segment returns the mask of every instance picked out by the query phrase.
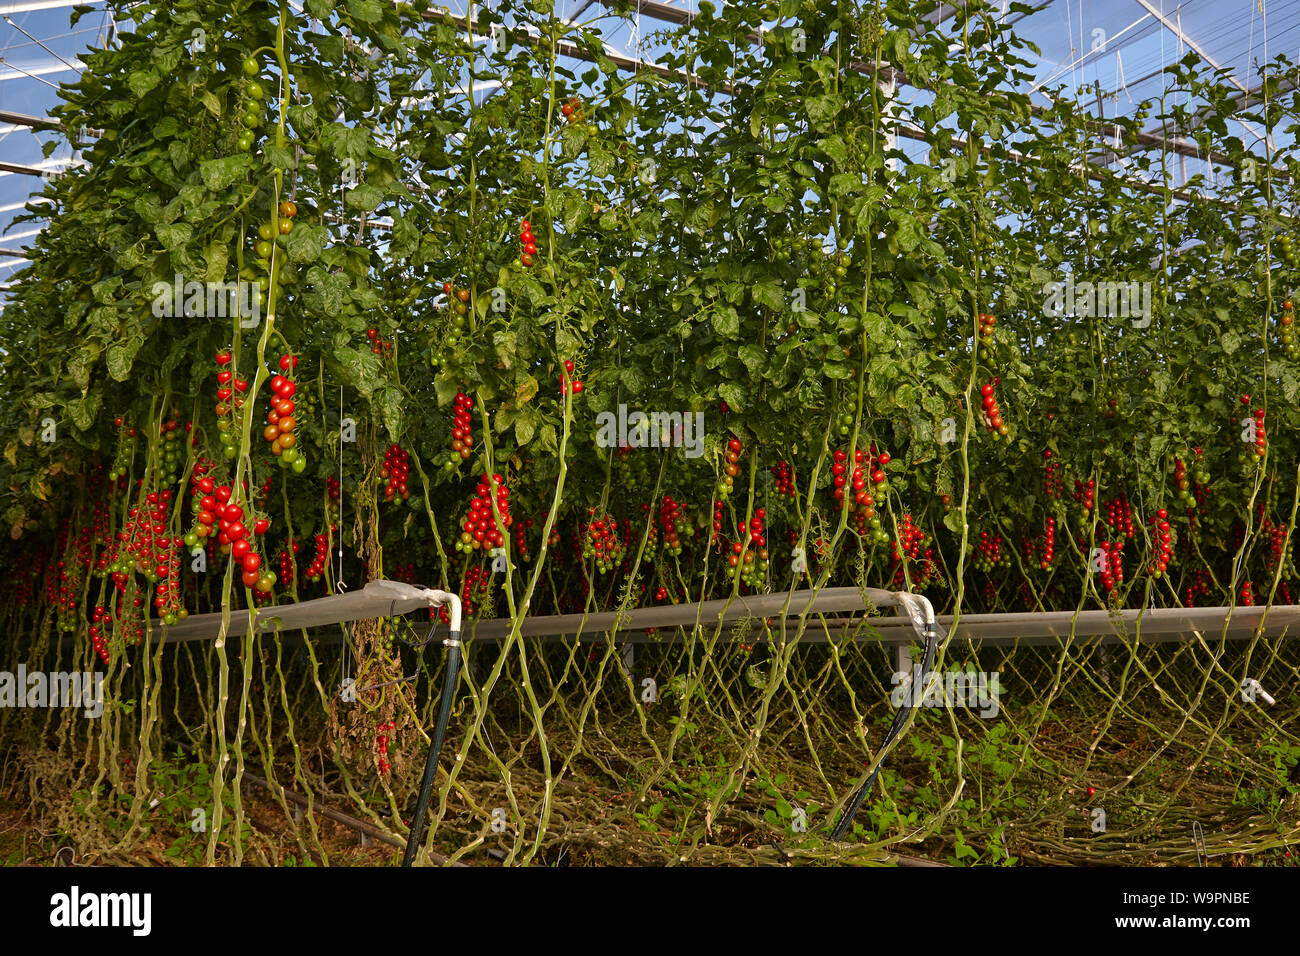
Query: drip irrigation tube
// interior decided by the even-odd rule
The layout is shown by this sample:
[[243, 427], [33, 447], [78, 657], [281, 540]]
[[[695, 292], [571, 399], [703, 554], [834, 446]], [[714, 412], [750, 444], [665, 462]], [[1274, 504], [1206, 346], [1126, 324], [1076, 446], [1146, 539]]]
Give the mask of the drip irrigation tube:
[[438, 717], [428, 756], [402, 863], [403, 868], [413, 864], [422, 839], [425, 818], [428, 809], [457, 681], [461, 656], [461, 604], [458, 596], [436, 589], [429, 597], [434, 607], [451, 604], [451, 617], [449, 637], [443, 642], [447, 649], [445, 676]]
[[[915, 695], [905, 694], [881, 745], [876, 761], [865, 780], [853, 796], [843, 815], [831, 834], [831, 840], [841, 842], [865, 799], [888, 754], [901, 732], [912, 706], [911, 702]], [[895, 596], [925, 639], [924, 652], [920, 666], [911, 676], [912, 681], [918, 681], [924, 686], [939, 637], [939, 628], [936, 622], [932, 604], [922, 596], [899, 591]]]

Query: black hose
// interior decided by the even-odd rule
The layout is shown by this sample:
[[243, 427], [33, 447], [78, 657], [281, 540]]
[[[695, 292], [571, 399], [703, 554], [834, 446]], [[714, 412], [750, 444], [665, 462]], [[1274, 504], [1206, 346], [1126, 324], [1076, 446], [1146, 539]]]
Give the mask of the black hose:
[[[856, 814], [871, 788], [874, 781], [884, 763], [884, 759], [906, 720], [907, 714], [912, 708], [911, 699], [913, 695], [909, 693], [898, 710], [886, 734], [881, 746], [881, 757], [862, 785], [854, 795], [839, 822], [831, 833], [831, 840], [841, 842], [848, 831]], [[926, 679], [938, 632], [938, 627], [932, 623], [927, 626], [926, 641], [918, 679], [923, 683]]]
[[413, 864], [421, 840], [425, 818], [430, 800], [437, 769], [438, 761], [450, 715], [451, 705], [456, 685], [460, 661], [460, 651], [459, 632], [451, 632], [447, 642], [446, 670], [439, 714], [432, 741], [402, 863], [403, 868]]

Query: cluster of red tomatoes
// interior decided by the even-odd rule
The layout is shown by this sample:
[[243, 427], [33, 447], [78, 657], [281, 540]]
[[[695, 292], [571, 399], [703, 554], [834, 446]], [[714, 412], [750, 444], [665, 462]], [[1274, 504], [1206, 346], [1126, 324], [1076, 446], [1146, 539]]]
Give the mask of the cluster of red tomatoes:
[[537, 252], [537, 248], [529, 220], [523, 220], [520, 225], [520, 236], [521, 250], [519, 264], [525, 268], [530, 268], [533, 264]]
[[1078, 503], [1085, 515], [1092, 510], [1095, 502], [1095, 480], [1090, 478], [1086, 481], [1075, 479], [1074, 500]]
[[773, 488], [778, 497], [796, 497], [793, 471], [792, 467], [788, 461], [783, 460], [769, 468], [774, 480]]
[[290, 468], [297, 474], [304, 473], [307, 462], [297, 446], [298, 438], [296, 431], [298, 423], [295, 417], [296, 407], [293, 397], [296, 393], [296, 385], [291, 376], [297, 364], [297, 357], [286, 354], [281, 357], [279, 364], [283, 374], [275, 374], [269, 383], [272, 393], [263, 436], [270, 444], [270, 450], [279, 460], [281, 467]]
[[336, 525], [332, 524], [329, 527], [329, 533], [319, 532], [314, 536], [315, 551], [312, 560], [307, 569], [307, 576], [314, 583], [318, 581], [323, 573], [329, 556], [330, 539], [336, 530]]
[[[504, 547], [503, 529], [508, 529], [514, 521], [509, 512], [509, 491], [499, 474], [489, 476], [484, 474], [477, 486], [475, 498], [470, 501], [470, 509], [462, 523], [462, 533], [456, 549], [467, 553], [483, 547], [490, 549]], [[492, 504], [492, 488], [496, 488], [496, 510], [501, 513], [501, 530], [497, 526]]]
[[1279, 340], [1286, 353], [1288, 359], [1292, 361], [1300, 360], [1300, 346], [1297, 345], [1295, 337], [1293, 303], [1288, 299], [1283, 302], [1283, 313], [1279, 321], [1281, 328]]
[[379, 483], [384, 487], [384, 497], [387, 502], [396, 499], [405, 500], [409, 498], [408, 478], [410, 467], [410, 456], [400, 445], [391, 444], [385, 453], [384, 460], [379, 473]]
[[1157, 555], [1150, 569], [1153, 576], [1159, 578], [1167, 569], [1172, 556], [1172, 543], [1171, 528], [1167, 519], [1168, 515], [1167, 510], [1162, 508], [1157, 511], [1151, 522], [1154, 526], [1153, 531], [1157, 545]]
[[167, 509], [173, 493], [168, 489], [146, 494], [144, 507], [132, 507], [129, 512], [129, 519], [123, 531], [118, 533], [118, 540], [126, 543], [125, 553], [110, 569], [115, 583], [121, 588], [125, 587], [128, 573], [133, 569], [141, 573], [152, 583], [169, 576], [170, 563], [165, 553], [173, 547], [179, 547], [180, 541], [174, 542], [166, 535]]
[[568, 394], [571, 386], [572, 393], [575, 395], [582, 393], [584, 387], [583, 382], [572, 377], [574, 373], [575, 363], [571, 360], [564, 360], [564, 371], [560, 376], [560, 386], [562, 394]]
[[[243, 583], [248, 587], [268, 594], [276, 581], [274, 573], [262, 567], [262, 558], [254, 548], [249, 535], [250, 529], [244, 524], [245, 512], [242, 506], [231, 501], [232, 491], [228, 485], [216, 486], [211, 478], [205, 476], [197, 483], [196, 492], [203, 495], [193, 503], [196, 512], [195, 541], [212, 537], [214, 527], [222, 553], [228, 553], [241, 569]], [[259, 518], [253, 522], [252, 533], [259, 536], [265, 534], [270, 524], [269, 519]]]
[[391, 353], [392, 347], [392, 342], [382, 338], [377, 329], [372, 327], [367, 330], [367, 335], [370, 345], [371, 352], [376, 355], [381, 355]]
[[1047, 498], [1057, 499], [1062, 496], [1064, 488], [1064, 481], [1059, 474], [1061, 467], [1058, 463], [1052, 461], [1053, 453], [1051, 449], [1044, 449], [1043, 456], [1045, 460], [1044, 469], [1044, 493]]
[[596, 518], [594, 508], [588, 508], [588, 514], [590, 519], [582, 529], [582, 555], [584, 559], [594, 559], [596, 570], [602, 574], [607, 573], [620, 563], [625, 552], [625, 546], [618, 534], [618, 521], [608, 514]]
[[686, 519], [685, 504], [676, 501], [669, 495], [663, 495], [659, 513], [659, 522], [663, 531], [665, 551], [674, 556], [680, 556], [682, 552], [681, 533], [694, 534], [694, 526]]
[[529, 553], [527, 547], [527, 530], [534, 526], [534, 520], [529, 518], [514, 524], [515, 540], [516, 550], [521, 560], [529, 560]]
[[232, 409], [242, 408], [243, 396], [248, 388], [248, 382], [235, 376], [232, 370], [228, 367], [232, 361], [232, 354], [228, 349], [217, 353], [216, 358], [218, 387], [216, 393], [218, 401], [215, 407], [215, 411], [218, 421], [218, 435], [222, 448], [223, 456], [228, 460], [236, 458], [239, 451], [239, 440], [232, 425], [231, 416]]
[[[1254, 429], [1254, 457], [1257, 461], [1263, 458], [1267, 449], [1265, 422], [1265, 409], [1257, 408], [1253, 411]], [[1243, 404], [1249, 404], [1249, 395], [1241, 397]]]
[[565, 103], [561, 106], [561, 112], [567, 122], [571, 125], [581, 121], [582, 117], [582, 102], [577, 96], [573, 96]]
[[762, 508], [757, 508], [750, 519], [748, 531], [748, 549], [743, 541], [734, 542], [732, 546], [732, 554], [728, 556], [728, 563], [733, 577], [738, 576], [746, 586], [757, 588], [765, 581], [769, 565], [769, 554], [764, 526], [766, 511]]
[[972, 564], [977, 571], [990, 572], [997, 567], [1009, 567], [1011, 563], [1010, 549], [1003, 549], [1003, 539], [1000, 533], [980, 531], [979, 540], [975, 547]]
[[1106, 525], [1123, 540], [1135, 537], [1135, 528], [1133, 520], [1133, 510], [1125, 492], [1121, 493], [1106, 503]]
[[472, 412], [474, 405], [473, 400], [462, 392], [458, 392], [454, 400], [451, 445], [452, 451], [447, 463], [447, 470], [452, 470], [471, 455], [474, 441]]
[[739, 439], [733, 435], [729, 439], [726, 447], [724, 473], [720, 478], [717, 489], [717, 497], [723, 501], [727, 500], [734, 488], [734, 479], [738, 474], [739, 470], [738, 465], [739, 457], [743, 446]]
[[301, 550], [301, 543], [295, 539], [291, 539], [288, 545], [278, 553], [278, 561], [280, 570], [279, 581], [285, 587], [291, 587], [295, 578], [295, 560], [294, 555]]
[[986, 313], [980, 313], [978, 317], [979, 323], [979, 333], [982, 342], [986, 343], [990, 341], [993, 335], [996, 324], [996, 316]]
[[984, 384], [981, 388], [984, 421], [988, 430], [1000, 436], [1006, 436], [1009, 432], [1002, 419], [999, 405], [995, 396], [995, 386], [1000, 385], [1000, 378], [995, 378], [990, 382]]
[[101, 628], [107, 616], [106, 610], [102, 605], [98, 605], [94, 608], [92, 623], [89, 628], [89, 634], [93, 648], [104, 664], [108, 665], [110, 657], [105, 637], [103, 635]]
[[[463, 581], [460, 595], [463, 615], [469, 618], [475, 611], [474, 596], [475, 592], [484, 593], [489, 585], [489, 574], [481, 565], [473, 564], [467, 570]], [[450, 623], [450, 618], [445, 606], [442, 610], [441, 620], [445, 623]]]
[[1270, 571], [1276, 571], [1279, 564], [1284, 565], [1284, 576], [1293, 573], [1293, 562], [1291, 556], [1285, 552], [1285, 547], [1288, 528], [1286, 522], [1275, 525], [1265, 516], [1261, 523], [1261, 530], [1269, 537], [1269, 550], [1268, 567]]
[[1100, 579], [1108, 595], [1117, 587], [1123, 584], [1124, 579], [1123, 556], [1123, 541], [1116, 543], [1102, 541], [1097, 545], [1101, 552], [1100, 569]]
[[900, 535], [902, 546], [902, 556], [899, 552], [898, 542], [891, 539], [892, 558], [896, 561], [900, 561], [903, 555], [914, 560], [918, 557], [921, 545], [925, 542], [927, 536], [922, 529], [915, 525], [913, 517], [910, 513], [905, 513], [901, 522]]
[[1057, 522], [1055, 517], [1049, 516], [1046, 520], [1043, 536], [1042, 548], [1039, 563], [1040, 569], [1046, 570], [1050, 568], [1054, 558], [1055, 538]]

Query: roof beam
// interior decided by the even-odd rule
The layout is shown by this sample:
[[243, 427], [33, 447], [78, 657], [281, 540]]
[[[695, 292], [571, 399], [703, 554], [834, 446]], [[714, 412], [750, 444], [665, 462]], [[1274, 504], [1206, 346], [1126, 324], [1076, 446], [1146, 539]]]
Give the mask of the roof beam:
[[97, 2], [97, 0], [30, 0], [30, 2], [21, 2], [9, 4], [0, 8], [0, 16], [29, 12], [73, 7], [83, 3], [90, 4]]
[[0, 122], [37, 129], [43, 128], [62, 129], [62, 124], [50, 117], [42, 117], [8, 110], [0, 109]]
[[[1139, 4], [1163, 25], [1177, 36], [1179, 40], [1183, 43], [1214, 69], [1220, 71], [1225, 70], [1194, 41], [1182, 31], [1180, 26], [1168, 18], [1147, 0], [1136, 0]], [[1244, 92], [1249, 93], [1247, 87], [1228, 73], [1227, 79]]]

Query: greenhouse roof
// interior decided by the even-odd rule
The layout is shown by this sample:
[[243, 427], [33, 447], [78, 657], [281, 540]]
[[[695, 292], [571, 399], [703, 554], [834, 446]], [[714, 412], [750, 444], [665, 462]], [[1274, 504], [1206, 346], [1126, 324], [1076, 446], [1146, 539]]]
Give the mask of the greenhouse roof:
[[[1002, 0], [1000, 17], [1039, 49], [1030, 70], [1034, 78], [1020, 85], [1036, 105], [1046, 107], [1061, 97], [1076, 98], [1082, 108], [1105, 121], [1134, 114], [1145, 100], [1159, 99], [1174, 83], [1165, 69], [1192, 53], [1239, 91], [1238, 107], [1253, 105], [1259, 90], [1259, 67], [1277, 56], [1300, 59], [1300, 0], [1051, 0], [1034, 8]], [[114, 42], [115, 23], [103, 0], [81, 4], [90, 11], [71, 27], [72, 0], [0, 0], [0, 290], [24, 261], [21, 256], [42, 228], [41, 221], [15, 223], [31, 197], [42, 190], [42, 176], [51, 176], [80, 161], [57, 131], [41, 127], [40, 122], [58, 102], [58, 86], [83, 70], [82, 53]], [[559, 0], [564, 16], [598, 27], [609, 52], [622, 64], [653, 63], [665, 48], [660, 33], [692, 18], [700, 0], [647, 0], [625, 15], [609, 12], [599, 0]], [[1210, 158], [1201, 154], [1187, 131], [1165, 127], [1156, 108], [1144, 119], [1146, 135], [1136, 149], [1106, 150], [1101, 126], [1095, 161], [1114, 167], [1125, 167], [1130, 151], [1167, 150], [1175, 160], [1175, 183], [1210, 172]], [[1264, 143], [1262, 130], [1250, 123], [1232, 123], [1229, 130], [1259, 155], [1290, 143]], [[942, 4], [925, 15], [939, 30], [954, 31], [959, 21], [952, 5]], [[918, 157], [923, 145], [902, 140], [901, 148]], [[448, 9], [463, 16], [466, 0], [455, 0]], [[928, 95], [905, 87], [898, 90], [899, 97]], [[309, 20], [298, 0], [290, 0], [290, 7]], [[494, 5], [508, 15], [509, 2]]]

